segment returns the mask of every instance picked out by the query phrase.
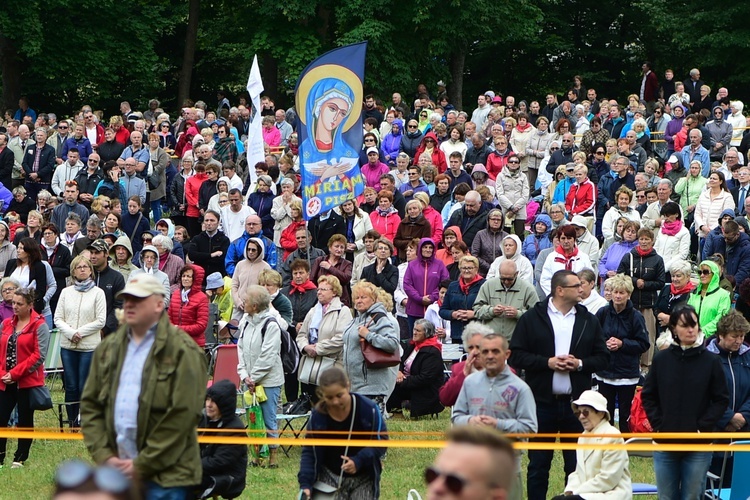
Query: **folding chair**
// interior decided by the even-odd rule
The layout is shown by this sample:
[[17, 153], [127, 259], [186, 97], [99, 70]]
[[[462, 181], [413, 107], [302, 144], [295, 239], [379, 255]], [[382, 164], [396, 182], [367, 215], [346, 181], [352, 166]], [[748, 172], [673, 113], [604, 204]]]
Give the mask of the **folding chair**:
[[[721, 476], [717, 476], [709, 472], [708, 477], [709, 487], [705, 493], [705, 497], [715, 500], [745, 500], [750, 497], [750, 475], [747, 474], [750, 469], [750, 451], [744, 451], [726, 452]], [[730, 488], [721, 488], [727, 458], [730, 454], [734, 455], [732, 471], [732, 476]], [[739, 445], [750, 446], [750, 441], [745, 440], [731, 443], [731, 445]]]
[[51, 376], [51, 381], [50, 386], [54, 385], [57, 378], [59, 376], [63, 373], [64, 369], [62, 362], [60, 353], [61, 345], [61, 335], [58, 329], [51, 329], [48, 347], [44, 362], [45, 376]]
[[218, 345], [215, 352], [215, 358], [211, 380], [208, 381], [207, 387], [209, 387], [216, 381], [227, 379], [235, 384], [239, 391], [241, 386], [241, 382], [237, 371], [238, 361], [238, 352], [237, 345], [234, 344]]
[[[649, 483], [638, 483], [632, 482], [632, 495], [635, 496], [650, 495], [654, 496], [658, 495], [657, 486]], [[629, 457], [653, 458], [653, 452], [649, 451], [632, 451], [628, 450]], [[651, 444], [652, 440], [649, 438], [630, 438], [625, 441], [625, 444]]]

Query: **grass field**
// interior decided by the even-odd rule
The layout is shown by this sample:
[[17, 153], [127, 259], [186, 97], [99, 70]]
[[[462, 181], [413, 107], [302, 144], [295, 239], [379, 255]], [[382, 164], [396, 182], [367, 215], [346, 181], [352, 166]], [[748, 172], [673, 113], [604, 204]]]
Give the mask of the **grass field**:
[[[9, 439], [5, 467], [0, 470], [0, 500], [35, 500], [49, 498], [52, 492], [54, 471], [57, 465], [66, 459], [77, 458], [88, 460], [88, 455], [81, 441], [35, 441], [32, 447], [30, 458], [23, 469], [9, 469], [16, 443]], [[423, 469], [431, 463], [437, 453], [438, 449], [421, 449], [395, 448], [388, 451], [381, 483], [381, 498], [386, 499], [405, 499], [410, 488], [414, 488], [423, 495], [425, 491], [423, 476]], [[288, 458], [280, 453], [280, 468], [275, 470], [248, 468], [247, 487], [241, 498], [295, 499], [298, 491], [296, 476], [299, 463], [300, 447], [293, 447]], [[449, 427], [449, 415], [447, 410], [436, 420], [406, 421], [399, 414], [387, 422], [390, 431], [413, 432], [443, 432]], [[630, 469], [634, 482], [655, 482], [651, 459], [633, 457], [630, 462]], [[557, 451], [552, 467], [550, 481], [550, 496], [562, 493], [564, 485], [561, 456]], [[54, 410], [36, 413], [36, 427], [57, 428], [56, 406]], [[63, 397], [58, 384], [53, 394], [53, 401], [62, 401]], [[525, 458], [523, 462], [524, 478], [526, 462]]]

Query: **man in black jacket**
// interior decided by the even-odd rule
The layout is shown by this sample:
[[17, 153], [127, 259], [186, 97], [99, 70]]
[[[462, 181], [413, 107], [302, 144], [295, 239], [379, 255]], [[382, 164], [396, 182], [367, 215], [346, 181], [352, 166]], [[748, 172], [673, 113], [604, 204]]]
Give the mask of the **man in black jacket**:
[[[517, 370], [525, 370], [525, 381], [533, 391], [537, 407], [538, 433], [581, 433], [583, 428], [571, 409], [571, 401], [590, 388], [592, 373], [605, 369], [609, 362], [609, 353], [599, 321], [581, 305], [581, 280], [573, 271], [561, 270], [552, 275], [550, 296], [525, 313], [519, 320], [510, 342], [511, 353], [510, 365]], [[527, 491], [529, 500], [543, 500], [547, 498], [549, 471], [553, 456], [553, 450], [530, 450], [527, 477]], [[565, 478], [576, 469], [575, 450], [563, 451]]]
[[318, 215], [308, 221], [308, 228], [312, 236], [312, 246], [321, 249], [328, 255], [328, 242], [331, 236], [335, 234], [346, 234], [346, 224], [342, 216], [338, 214], [335, 210], [331, 210]]
[[97, 239], [88, 246], [90, 253], [90, 260], [94, 268], [94, 274], [93, 279], [97, 286], [103, 290], [105, 295], [107, 310], [107, 318], [102, 333], [105, 336], [117, 330], [118, 326], [118, 321], [115, 315], [115, 310], [122, 307], [123, 302], [121, 298], [116, 298], [117, 294], [125, 287], [124, 277], [121, 273], [110, 268], [108, 262], [109, 247], [105, 240], [101, 239]]
[[487, 214], [489, 210], [488, 203], [483, 203], [478, 192], [472, 190], [466, 193], [463, 207], [453, 213], [445, 227], [458, 226], [461, 230], [463, 236], [463, 240], [470, 249], [474, 238], [479, 231], [487, 227]]
[[230, 243], [231, 243], [226, 235], [218, 229], [220, 218], [219, 213], [213, 210], [208, 210], [205, 214], [203, 223], [204, 223], [205, 230], [193, 238], [190, 243], [189, 248], [188, 255], [191, 261], [203, 268], [206, 276], [218, 271], [222, 276], [226, 276], [225, 260]]

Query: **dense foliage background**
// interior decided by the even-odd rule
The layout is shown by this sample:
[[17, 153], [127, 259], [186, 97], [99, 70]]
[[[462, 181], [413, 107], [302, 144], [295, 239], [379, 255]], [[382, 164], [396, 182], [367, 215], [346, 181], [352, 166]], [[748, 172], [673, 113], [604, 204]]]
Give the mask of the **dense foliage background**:
[[547, 91], [563, 93], [577, 73], [602, 96], [623, 97], [639, 89], [641, 61], [650, 60], [661, 80], [665, 67], [675, 68], [676, 78], [683, 80], [691, 67], [700, 67], [703, 80], [713, 88], [728, 86], [731, 97], [748, 97], [744, 83], [750, 81], [750, 58], [744, 57], [750, 43], [750, 25], [743, 21], [750, 10], [743, 2], [724, 0], [622, 0], [614, 3], [597, 0], [453, 0], [437, 3], [425, 0], [185, 0], [4, 0], [0, 15], [0, 66], [3, 107], [16, 108], [19, 95], [29, 95], [33, 108], [66, 112], [86, 102], [115, 114], [120, 100], [130, 100], [136, 109], [144, 109], [149, 98], [158, 97], [165, 109], [174, 110], [183, 98], [204, 99], [213, 107], [216, 89], [223, 88], [233, 94], [244, 89], [254, 53], [258, 53], [266, 91], [281, 106], [288, 106], [299, 71], [314, 57], [334, 47], [368, 39], [366, 90], [388, 100], [392, 91], [400, 91], [408, 100], [422, 81], [434, 92], [437, 80], [446, 80], [452, 102], [473, 109], [476, 95], [489, 89], [522, 97], [542, 98]]

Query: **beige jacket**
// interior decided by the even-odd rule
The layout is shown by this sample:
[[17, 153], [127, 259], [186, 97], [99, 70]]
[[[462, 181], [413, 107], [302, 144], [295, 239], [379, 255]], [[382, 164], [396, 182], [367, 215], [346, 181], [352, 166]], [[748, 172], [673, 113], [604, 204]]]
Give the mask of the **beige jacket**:
[[[629, 459], [626, 449], [579, 449], [576, 451], [577, 465], [576, 470], [569, 476], [565, 489], [575, 495], [579, 495], [587, 500], [626, 500], [632, 498], [631, 476], [629, 470]], [[589, 438], [586, 434], [619, 434], [619, 431], [606, 420], [602, 420], [591, 432], [585, 431], [578, 440], [578, 444], [621, 444], [625, 441], [621, 438]]]
[[[61, 293], [55, 312], [54, 321], [61, 334], [61, 347], [70, 350], [86, 352], [95, 350], [101, 340], [100, 331], [105, 326], [107, 314], [106, 301], [104, 291], [96, 286], [84, 293], [75, 290], [74, 286], [67, 286]], [[82, 338], [77, 344], [72, 342], [72, 338], [78, 332]]]
[[[338, 364], [343, 368], [342, 360], [343, 350], [343, 334], [345, 329], [352, 321], [352, 315], [350, 309], [342, 304], [339, 297], [334, 297], [330, 303], [327, 310], [322, 319], [318, 334], [318, 341], [315, 345], [318, 356], [326, 356], [334, 358]], [[307, 313], [296, 339], [297, 344], [302, 352], [302, 355], [306, 355], [303, 350], [305, 346], [309, 345], [308, 336], [310, 323], [314, 315], [315, 307]]]

